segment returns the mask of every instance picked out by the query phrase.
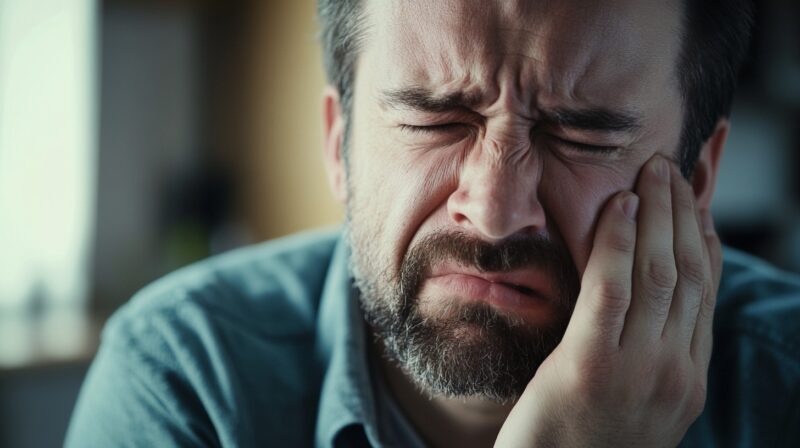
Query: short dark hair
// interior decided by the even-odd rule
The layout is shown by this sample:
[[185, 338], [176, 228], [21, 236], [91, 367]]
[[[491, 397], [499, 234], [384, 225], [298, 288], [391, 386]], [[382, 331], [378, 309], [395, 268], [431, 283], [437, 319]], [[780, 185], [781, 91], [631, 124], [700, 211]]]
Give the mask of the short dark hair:
[[318, 16], [323, 57], [323, 62], [328, 82], [337, 89], [345, 122], [345, 126], [343, 148], [345, 161], [347, 161], [349, 136], [351, 128], [350, 122], [356, 65], [365, 31], [364, 16], [364, 9], [362, 5], [362, 0], [318, 0]]
[[730, 116], [732, 102], [739, 71], [746, 57], [749, 45], [753, 19], [753, 6], [751, 0], [685, 0], [684, 5], [683, 32], [677, 72], [684, 106], [684, 116], [680, 146], [680, 163], [683, 174], [688, 177], [693, 169], [702, 145], [713, 133], [719, 120]]
[[[751, 0], [684, 0], [683, 31], [677, 74], [683, 102], [684, 116], [680, 141], [680, 169], [686, 177], [690, 176], [703, 143], [712, 135], [719, 119], [729, 117], [738, 74], [747, 53], [751, 32], [753, 8]], [[349, 121], [352, 104], [354, 74], [358, 55], [365, 33], [363, 0], [318, 0], [318, 16], [320, 24], [324, 63], [328, 81], [338, 90], [345, 120]], [[345, 141], [351, 125], [346, 122]]]

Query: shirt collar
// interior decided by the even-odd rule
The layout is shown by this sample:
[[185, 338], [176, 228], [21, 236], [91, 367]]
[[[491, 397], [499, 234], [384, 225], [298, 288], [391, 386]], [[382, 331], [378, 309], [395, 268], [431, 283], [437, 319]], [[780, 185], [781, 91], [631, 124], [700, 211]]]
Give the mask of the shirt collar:
[[349, 268], [349, 251], [344, 237], [340, 237], [333, 254], [321, 298], [316, 341], [317, 357], [326, 370], [323, 380], [319, 403], [315, 440], [316, 447], [331, 447], [340, 433], [347, 428], [361, 427], [371, 445], [380, 446], [377, 428], [374, 394], [368, 368], [368, 355], [365, 324], [352, 283]]

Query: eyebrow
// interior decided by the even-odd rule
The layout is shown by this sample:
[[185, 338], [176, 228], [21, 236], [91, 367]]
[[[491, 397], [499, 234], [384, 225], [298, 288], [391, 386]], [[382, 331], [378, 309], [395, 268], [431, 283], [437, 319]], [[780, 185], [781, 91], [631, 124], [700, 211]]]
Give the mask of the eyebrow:
[[591, 107], [582, 109], [572, 109], [560, 108], [550, 111], [543, 111], [545, 119], [559, 126], [581, 130], [623, 133], [632, 133], [642, 129], [641, 119], [638, 118], [636, 114], [629, 111], [621, 110], [613, 110], [601, 107]]
[[480, 95], [471, 95], [464, 92], [457, 92], [441, 96], [436, 96], [426, 89], [417, 87], [410, 88], [384, 91], [381, 96], [380, 101], [383, 106], [387, 108], [402, 110], [418, 110], [430, 112], [446, 112], [461, 109], [471, 109], [478, 105], [480, 101]]
[[[543, 116], [545, 121], [562, 127], [580, 130], [621, 133], [634, 133], [642, 128], [642, 121], [635, 112], [627, 110], [614, 110], [603, 107], [589, 107], [577, 109], [564, 108], [542, 111]], [[426, 89], [417, 87], [384, 91], [381, 95], [380, 101], [383, 107], [399, 110], [416, 110], [435, 113], [440, 113], [466, 109], [474, 109], [481, 101], [480, 95], [470, 95], [463, 92], [457, 92], [440, 96], [436, 96]]]

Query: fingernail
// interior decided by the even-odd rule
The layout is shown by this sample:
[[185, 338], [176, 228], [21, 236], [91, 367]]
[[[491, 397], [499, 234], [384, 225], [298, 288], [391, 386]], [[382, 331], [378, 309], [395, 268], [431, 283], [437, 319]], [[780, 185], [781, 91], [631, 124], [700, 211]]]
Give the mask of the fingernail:
[[654, 170], [657, 175], [663, 180], [669, 180], [670, 175], [669, 171], [670, 169], [668, 164], [666, 160], [662, 157], [658, 156], [655, 162]]
[[623, 211], [627, 218], [631, 220], [635, 222], [638, 209], [639, 201], [638, 195], [633, 194], [629, 194], [623, 201], [622, 205]]
[[712, 235], [716, 233], [712, 216], [708, 210], [703, 210], [701, 213], [701, 217], [703, 225], [704, 232], [707, 234]]

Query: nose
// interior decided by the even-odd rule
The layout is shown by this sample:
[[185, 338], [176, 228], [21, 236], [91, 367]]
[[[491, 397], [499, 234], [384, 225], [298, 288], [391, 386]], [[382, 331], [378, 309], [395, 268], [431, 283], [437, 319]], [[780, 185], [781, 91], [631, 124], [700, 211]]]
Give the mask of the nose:
[[519, 232], [535, 233], [545, 227], [545, 213], [539, 200], [537, 192], [541, 177], [541, 163], [529, 149], [526, 155], [519, 157], [496, 157], [496, 151], [483, 151], [475, 157], [468, 157], [461, 171], [457, 189], [448, 197], [447, 206], [449, 217], [459, 226], [488, 240], [500, 240]]

